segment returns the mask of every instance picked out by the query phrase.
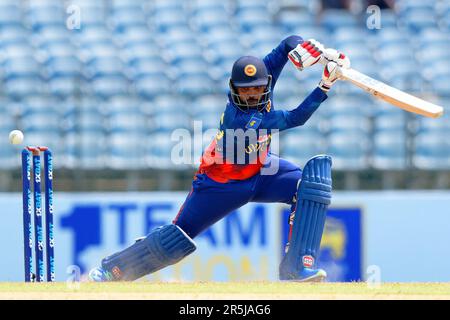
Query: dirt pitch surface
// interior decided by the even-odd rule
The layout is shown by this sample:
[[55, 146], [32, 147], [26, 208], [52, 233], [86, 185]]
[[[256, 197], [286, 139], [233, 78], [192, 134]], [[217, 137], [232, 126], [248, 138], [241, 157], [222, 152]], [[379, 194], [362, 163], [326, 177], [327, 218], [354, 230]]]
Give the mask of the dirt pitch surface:
[[0, 283], [0, 299], [56, 299], [60, 300], [69, 299], [148, 299], [165, 300], [192, 299], [207, 300], [211, 299], [218, 300], [272, 300], [281, 299], [285, 300], [330, 299], [443, 299], [450, 300], [450, 283], [386, 283], [377, 285], [364, 283], [303, 283], [281, 282], [229, 282], [225, 283], [211, 282], [179, 283], [161, 283], [145, 282], [123, 283], [62, 283]]

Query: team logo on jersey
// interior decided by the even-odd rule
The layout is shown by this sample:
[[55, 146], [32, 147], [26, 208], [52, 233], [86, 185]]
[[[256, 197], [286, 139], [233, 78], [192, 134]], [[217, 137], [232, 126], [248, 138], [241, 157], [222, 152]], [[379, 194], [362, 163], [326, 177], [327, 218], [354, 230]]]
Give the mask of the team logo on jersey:
[[257, 114], [254, 114], [246, 125], [245, 128], [248, 129], [257, 129], [261, 122], [262, 122], [262, 118], [261, 115]]
[[309, 268], [313, 267], [314, 263], [314, 259], [313, 257], [309, 255], [306, 255], [302, 257], [303, 266], [307, 268]]
[[249, 65], [246, 65], [244, 69], [244, 73], [248, 76], [254, 76], [256, 74], [257, 70], [255, 66], [251, 64], [247, 64]]

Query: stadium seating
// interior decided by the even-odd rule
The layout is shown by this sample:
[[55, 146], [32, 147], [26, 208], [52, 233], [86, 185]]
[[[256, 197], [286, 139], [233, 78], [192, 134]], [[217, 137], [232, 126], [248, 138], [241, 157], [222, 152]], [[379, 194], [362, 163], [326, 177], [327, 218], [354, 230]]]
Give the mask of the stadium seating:
[[[261, 57], [270, 52], [286, 35], [297, 34], [307, 39], [314, 38], [331, 47], [335, 47], [349, 55], [354, 68], [406, 91], [438, 101], [448, 106], [450, 95], [450, 7], [447, 1], [398, 1], [397, 11], [382, 10], [382, 29], [370, 30], [365, 26], [364, 12], [358, 15], [342, 10], [316, 11], [318, 1], [233, 1], [196, 0], [187, 2], [179, 0], [152, 1], [134, 0], [70, 0], [71, 11], [66, 2], [49, 0], [30, 1], [2, 0], [0, 4], [0, 108], [3, 116], [0, 120], [0, 132], [6, 133], [15, 127], [25, 131], [26, 143], [49, 144], [61, 153], [54, 166], [73, 168], [78, 163], [85, 169], [116, 169], [167, 168], [174, 143], [170, 139], [171, 132], [178, 128], [193, 130], [193, 121], [203, 121], [203, 131], [216, 128], [224, 107], [232, 63], [241, 55], [252, 54]], [[415, 167], [426, 169], [440, 168], [449, 170], [450, 147], [443, 137], [449, 137], [448, 118], [431, 122], [379, 103], [357, 88], [347, 83], [338, 83], [330, 93], [330, 97], [305, 126], [280, 135], [282, 155], [301, 165], [315, 153], [330, 153], [334, 159], [334, 169], [351, 171], [372, 168], [383, 170], [408, 168], [410, 158]], [[294, 109], [316, 86], [322, 74], [319, 65], [300, 73], [288, 63], [279, 79], [274, 92], [274, 108]], [[16, 150], [10, 146], [0, 150], [0, 168], [12, 168], [16, 163], [9, 158]], [[68, 26], [68, 19], [78, 8], [82, 13], [81, 25]]]

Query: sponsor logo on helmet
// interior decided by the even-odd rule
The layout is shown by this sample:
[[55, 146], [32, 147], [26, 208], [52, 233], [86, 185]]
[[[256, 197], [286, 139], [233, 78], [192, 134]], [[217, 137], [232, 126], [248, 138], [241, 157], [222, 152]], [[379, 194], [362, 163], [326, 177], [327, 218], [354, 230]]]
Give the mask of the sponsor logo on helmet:
[[309, 255], [306, 255], [302, 257], [303, 266], [307, 268], [309, 268], [313, 267], [314, 263], [314, 259], [313, 257]]
[[246, 65], [244, 69], [244, 73], [248, 76], [254, 76], [256, 74], [257, 70], [255, 66], [251, 64], [247, 65]]

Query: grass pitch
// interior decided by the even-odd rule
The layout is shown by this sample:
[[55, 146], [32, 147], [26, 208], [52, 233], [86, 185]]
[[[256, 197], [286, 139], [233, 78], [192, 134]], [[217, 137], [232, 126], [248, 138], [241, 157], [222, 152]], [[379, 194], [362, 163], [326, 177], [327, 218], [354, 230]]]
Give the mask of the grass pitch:
[[313, 299], [443, 299], [450, 300], [450, 283], [384, 283], [377, 286], [364, 283], [303, 283], [281, 282], [223, 282], [167, 283], [140, 282], [128, 283], [63, 283], [0, 283], [0, 299], [135, 299], [154, 299], [163, 300], [192, 299], [209, 300], [207, 299], [228, 300], [238, 299], [261, 300], [292, 299], [296, 300]]

